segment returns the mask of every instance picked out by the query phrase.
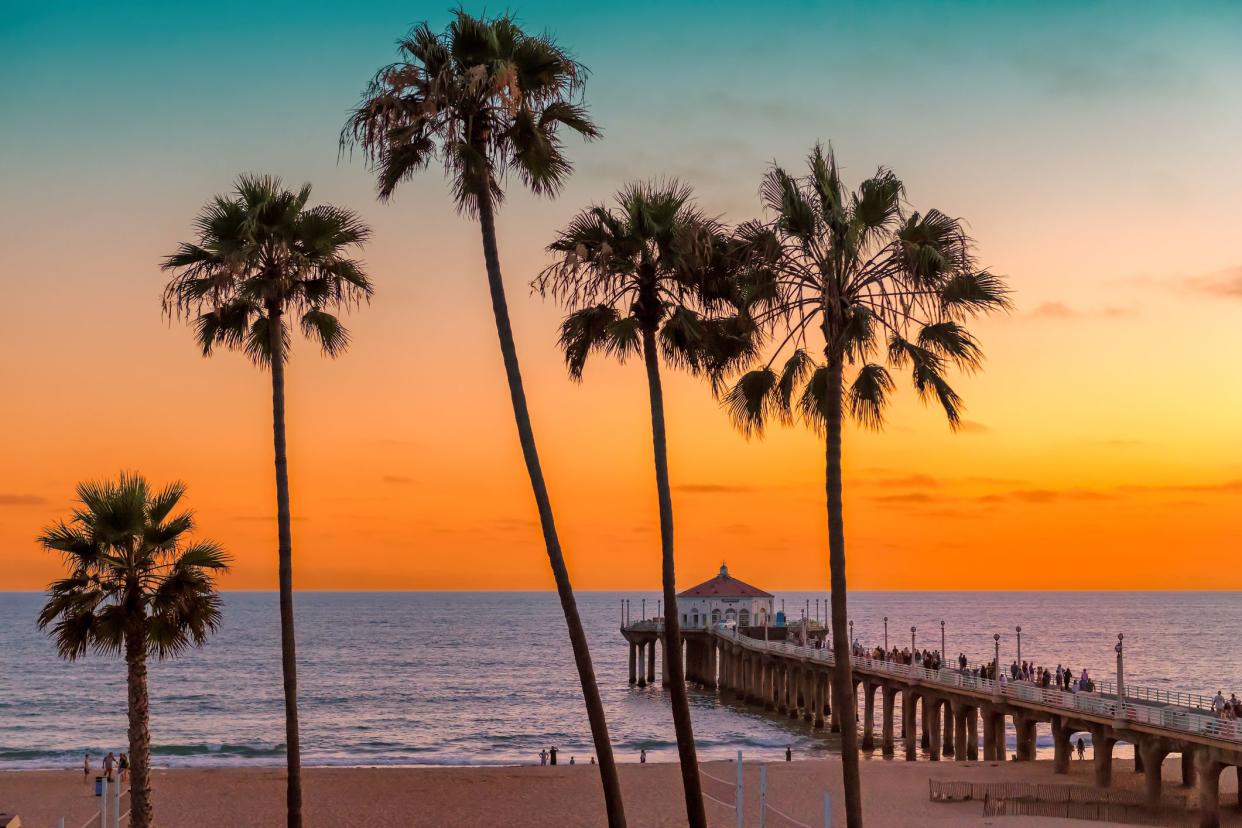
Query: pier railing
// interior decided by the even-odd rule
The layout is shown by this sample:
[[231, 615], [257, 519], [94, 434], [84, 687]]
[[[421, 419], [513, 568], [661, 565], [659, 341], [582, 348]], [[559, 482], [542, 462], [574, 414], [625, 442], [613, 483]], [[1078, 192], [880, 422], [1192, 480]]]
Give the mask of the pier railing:
[[[1021, 681], [1000, 682], [999, 693], [995, 682], [971, 672], [944, 667], [936, 671], [912, 664], [904, 664], [862, 656], [853, 656], [853, 668], [866, 672], [887, 675], [904, 680], [1002, 697], [1047, 707], [1121, 720], [1174, 731], [1233, 741], [1242, 742], [1242, 720], [1229, 720], [1206, 714], [1195, 708], [1181, 707], [1153, 696], [1146, 698], [1126, 692], [1125, 699], [1119, 702], [1114, 693], [1107, 693], [1101, 683], [1099, 692], [1071, 692]], [[752, 650], [789, 655], [830, 665], [835, 663], [830, 649], [806, 646], [786, 641], [766, 641], [742, 635], [735, 630], [717, 626], [710, 632]], [[1172, 694], [1173, 698], [1190, 694]]]

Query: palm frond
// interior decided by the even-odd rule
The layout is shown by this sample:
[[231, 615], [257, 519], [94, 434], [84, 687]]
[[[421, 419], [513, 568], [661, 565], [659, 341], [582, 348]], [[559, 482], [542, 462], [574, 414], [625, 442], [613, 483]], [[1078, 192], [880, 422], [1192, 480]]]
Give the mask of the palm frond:
[[722, 405], [735, 427], [747, 437], [755, 435], [762, 436], [765, 425], [770, 419], [783, 417], [783, 413], [777, 393], [778, 379], [776, 373], [769, 369], [756, 369], [743, 374], [722, 398]]

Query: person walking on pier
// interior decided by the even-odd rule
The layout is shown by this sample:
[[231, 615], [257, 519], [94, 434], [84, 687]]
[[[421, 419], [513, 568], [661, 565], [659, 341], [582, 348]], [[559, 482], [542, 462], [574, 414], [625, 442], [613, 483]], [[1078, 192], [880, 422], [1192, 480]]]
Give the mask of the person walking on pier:
[[1212, 709], [1217, 715], [1219, 717], [1223, 718], [1225, 711], [1225, 699], [1223, 695], [1223, 690], [1219, 690], [1212, 702]]

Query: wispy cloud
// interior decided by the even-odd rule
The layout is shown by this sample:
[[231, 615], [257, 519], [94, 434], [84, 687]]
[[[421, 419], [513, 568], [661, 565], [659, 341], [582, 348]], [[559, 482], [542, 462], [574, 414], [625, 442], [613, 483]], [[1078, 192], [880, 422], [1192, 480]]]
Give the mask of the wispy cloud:
[[883, 503], [910, 504], [930, 504], [938, 501], [939, 499], [930, 494], [923, 492], [911, 492], [898, 494], [873, 496], [871, 500]]
[[1220, 297], [1242, 299], [1242, 265], [1202, 276], [1191, 277], [1185, 280], [1190, 287], [1204, 293]]
[[940, 481], [930, 475], [922, 474], [914, 474], [906, 476], [885, 478], [865, 481], [873, 485], [885, 488], [935, 488], [941, 485]]
[[1242, 492], [1242, 479], [1211, 483], [1194, 483], [1147, 485], [1125, 485], [1117, 488], [1121, 491], [1132, 493], [1165, 492], [1227, 493]]
[[958, 425], [958, 432], [968, 434], [982, 434], [991, 432], [991, 428], [985, 424], [977, 421], [962, 419]]
[[48, 499], [39, 495], [10, 493], [0, 493], [0, 506], [26, 506], [45, 505], [49, 503]]
[[695, 494], [729, 493], [727, 494], [752, 492], [756, 490], [753, 486], [733, 484], [690, 483], [675, 485], [671, 488], [678, 491]]
[[1110, 318], [1123, 318], [1135, 315], [1135, 311], [1131, 309], [1112, 306], [1088, 309], [1074, 308], [1060, 301], [1043, 302], [1028, 314], [1031, 318], [1040, 319]]

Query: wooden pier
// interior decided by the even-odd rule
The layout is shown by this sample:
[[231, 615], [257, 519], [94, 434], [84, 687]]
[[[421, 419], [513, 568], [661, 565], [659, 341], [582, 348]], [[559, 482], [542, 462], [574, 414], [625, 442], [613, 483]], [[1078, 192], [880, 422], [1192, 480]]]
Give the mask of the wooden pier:
[[[1012, 721], [1017, 737], [1015, 761], [1034, 760], [1036, 723], [1049, 723], [1054, 740], [1054, 772], [1068, 773], [1075, 734], [1091, 734], [1096, 785], [1107, 788], [1112, 784], [1114, 746], [1121, 741], [1135, 746], [1135, 769], [1145, 774], [1147, 803], [1156, 806], [1162, 801], [1162, 766], [1167, 755], [1181, 755], [1181, 786], [1190, 788], [1198, 778], [1200, 825], [1208, 828], [1220, 825], [1219, 777], [1226, 768], [1242, 769], [1242, 720], [1224, 720], [1204, 710], [1171, 701], [1173, 694], [1142, 689], [1123, 692], [1121, 700], [1115, 693], [1071, 692], [1021, 681], [997, 682], [947, 665], [939, 670], [857, 656], [850, 661], [853, 698], [862, 697], [861, 749], [893, 756], [899, 745], [906, 759], [918, 759], [920, 745], [930, 759], [977, 760], [981, 743], [984, 760], [1006, 760], [1006, 718]], [[831, 650], [784, 640], [789, 628], [750, 628], [739, 631], [721, 626], [682, 629], [687, 681], [790, 718], [802, 718], [816, 728], [838, 729], [830, 704], [835, 670]], [[654, 681], [656, 650], [662, 650], [663, 624], [648, 620], [623, 626], [621, 632], [630, 645], [630, 683], [642, 686]], [[895, 733], [896, 709], [900, 703], [902, 733]], [[880, 701], [880, 728], [876, 734], [876, 699]], [[667, 670], [662, 670], [661, 683], [668, 684]]]

